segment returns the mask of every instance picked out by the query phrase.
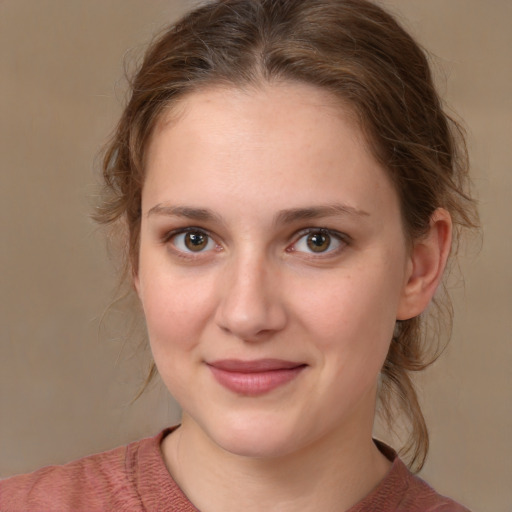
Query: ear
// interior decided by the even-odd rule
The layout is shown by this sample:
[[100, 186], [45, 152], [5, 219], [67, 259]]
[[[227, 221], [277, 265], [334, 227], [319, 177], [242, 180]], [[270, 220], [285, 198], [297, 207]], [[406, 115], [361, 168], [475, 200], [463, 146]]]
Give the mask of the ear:
[[132, 284], [133, 288], [136, 292], [140, 299], [140, 291], [141, 293], [140, 285], [140, 281], [138, 269], [136, 271], [133, 266], [132, 268], [131, 275]]
[[452, 239], [452, 223], [450, 214], [444, 208], [437, 208], [432, 215], [428, 232], [418, 240], [414, 242], [409, 259], [406, 278], [401, 297], [397, 314], [397, 320], [405, 320], [415, 317], [426, 309], [434, 295], [436, 290], [442, 279], [448, 257], [450, 252]]
[[132, 276], [132, 285], [136, 292], [139, 297], [140, 297], [140, 282], [138, 274], [136, 274]]

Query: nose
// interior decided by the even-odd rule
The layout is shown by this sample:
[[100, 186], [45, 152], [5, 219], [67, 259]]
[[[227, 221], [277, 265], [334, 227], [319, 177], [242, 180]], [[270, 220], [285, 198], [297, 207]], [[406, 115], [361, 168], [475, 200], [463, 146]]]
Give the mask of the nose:
[[279, 284], [279, 271], [271, 266], [262, 258], [248, 257], [228, 265], [222, 278], [223, 282], [220, 286], [221, 295], [216, 313], [216, 322], [221, 329], [245, 341], [252, 342], [262, 341], [284, 328], [287, 320], [286, 310]]

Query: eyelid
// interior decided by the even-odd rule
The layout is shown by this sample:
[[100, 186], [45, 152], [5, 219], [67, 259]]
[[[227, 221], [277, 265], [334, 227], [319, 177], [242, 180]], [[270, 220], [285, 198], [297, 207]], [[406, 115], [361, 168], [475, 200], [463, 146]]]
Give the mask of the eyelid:
[[[349, 245], [352, 239], [349, 235], [332, 229], [320, 227], [310, 227], [308, 228], [302, 229], [294, 234], [292, 238], [292, 243], [287, 247], [287, 252], [293, 252], [306, 254], [310, 257], [318, 258], [332, 256], [336, 254], [346, 246]], [[341, 245], [341, 247], [337, 247], [333, 249], [328, 248], [325, 252], [320, 252], [316, 253], [312, 251], [299, 251], [295, 249], [296, 244], [304, 237], [316, 233], [320, 233], [325, 234], [338, 241]]]
[[[335, 255], [345, 247], [351, 243], [352, 238], [345, 233], [333, 229], [321, 227], [309, 227], [300, 230], [294, 233], [291, 238], [292, 241], [286, 246], [286, 252], [293, 253], [307, 254], [309, 258], [324, 258]], [[178, 255], [185, 258], [197, 258], [216, 249], [221, 250], [222, 246], [208, 229], [196, 226], [185, 226], [165, 232], [160, 238], [161, 243], [166, 245], [175, 237], [181, 234], [192, 233], [201, 233], [205, 235], [215, 244], [214, 248], [197, 252], [181, 250], [173, 244], [172, 250]], [[300, 251], [296, 249], [296, 244], [304, 237], [316, 233], [320, 233], [325, 234], [334, 239], [341, 245], [340, 247], [330, 248], [323, 252], [305, 251]]]
[[176, 228], [165, 232], [161, 238], [161, 243], [165, 243], [171, 240], [175, 236], [184, 233], [193, 232], [191, 233], [198, 232], [203, 233], [213, 239], [211, 233], [206, 229], [196, 226], [186, 226], [184, 227]]
[[181, 257], [188, 258], [197, 258], [205, 255], [213, 250], [222, 248], [221, 246], [208, 229], [195, 226], [186, 226], [167, 231], [161, 238], [161, 243], [165, 245], [169, 244], [173, 239], [179, 235], [190, 233], [200, 233], [205, 235], [215, 246], [214, 248], [207, 249], [200, 251], [183, 250], [179, 248], [174, 244], [171, 243], [172, 247], [172, 251]]

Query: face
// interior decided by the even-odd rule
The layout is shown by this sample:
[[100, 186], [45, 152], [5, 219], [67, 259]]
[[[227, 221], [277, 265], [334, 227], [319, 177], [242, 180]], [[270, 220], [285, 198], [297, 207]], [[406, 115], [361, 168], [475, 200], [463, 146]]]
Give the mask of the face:
[[388, 177], [372, 157], [350, 114], [325, 92], [301, 84], [281, 84], [255, 90], [213, 89], [192, 94], [181, 102], [178, 113], [158, 124], [148, 150], [147, 175], [143, 190], [140, 258], [135, 283], [144, 310], [154, 359], [165, 384], [184, 409], [184, 424], [194, 425], [219, 446], [233, 453], [255, 456], [272, 456], [289, 453], [321, 439], [363, 430], [371, 435], [378, 375], [387, 352], [411, 267], [405, 241], [397, 195]]

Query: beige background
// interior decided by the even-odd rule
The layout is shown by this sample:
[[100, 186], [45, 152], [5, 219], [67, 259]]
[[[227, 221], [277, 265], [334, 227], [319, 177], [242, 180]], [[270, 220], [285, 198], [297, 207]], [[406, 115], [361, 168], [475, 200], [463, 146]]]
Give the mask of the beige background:
[[[123, 96], [122, 63], [128, 48], [136, 56], [153, 33], [191, 4], [183, 0], [0, 0], [0, 129], [1, 209], [0, 406], [0, 476], [32, 470], [44, 464], [59, 463], [152, 434], [178, 418], [177, 408], [158, 385], [132, 406], [130, 401], [142, 381], [146, 358], [138, 356], [137, 341], [123, 341], [131, 320], [120, 305], [111, 309], [102, 325], [99, 321], [111, 300], [115, 281], [102, 236], [87, 217], [95, 197], [98, 164], [94, 157], [116, 121]], [[463, 263], [466, 285], [456, 287], [456, 319], [453, 341], [444, 358], [425, 376], [422, 395], [432, 434], [431, 454], [423, 475], [440, 491], [451, 495], [476, 511], [512, 511], [512, 264], [512, 140], [512, 1], [502, 0], [386, 0], [395, 12], [401, 12], [406, 24], [437, 57], [440, 86], [451, 106], [464, 118], [469, 129], [475, 183], [480, 197], [485, 242], [479, 254], [473, 249]]]

